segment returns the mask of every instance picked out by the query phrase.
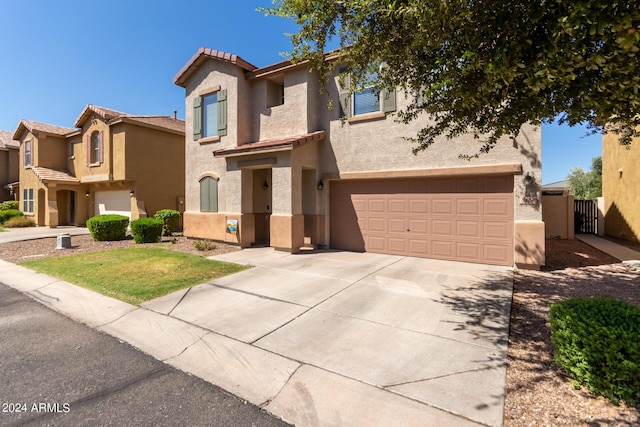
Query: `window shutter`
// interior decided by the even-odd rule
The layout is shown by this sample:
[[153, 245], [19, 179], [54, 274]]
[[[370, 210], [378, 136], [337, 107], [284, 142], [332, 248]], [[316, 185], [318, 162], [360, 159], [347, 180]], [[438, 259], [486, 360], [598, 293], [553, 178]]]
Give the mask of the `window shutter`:
[[100, 131], [99, 135], [98, 136], [99, 147], [98, 150], [98, 154], [99, 160], [98, 158], [99, 163], [103, 163], [104, 161], [104, 152], [103, 135], [103, 131]]
[[209, 178], [209, 203], [208, 207], [210, 212], [218, 212], [218, 194], [217, 196], [218, 190], [218, 181], [214, 178]]
[[91, 134], [87, 134], [86, 137], [86, 154], [87, 164], [91, 164], [92, 143], [91, 138]]
[[[340, 117], [347, 118], [351, 116], [351, 104], [350, 106], [351, 96], [350, 90], [351, 82], [351, 78], [350, 74], [346, 74], [344, 78], [343, 86], [339, 86], [339, 95], [340, 109]], [[347, 69], [343, 68], [340, 71], [341, 75]]]
[[202, 97], [197, 96], [193, 100], [193, 128], [194, 140], [199, 140], [202, 136]]
[[200, 212], [209, 212], [209, 181], [205, 176], [200, 182]]
[[381, 93], [382, 111], [386, 113], [392, 112], [396, 110], [396, 90], [383, 90]]
[[227, 93], [226, 89], [222, 89], [217, 93], [218, 111], [218, 136], [223, 136], [227, 135]]

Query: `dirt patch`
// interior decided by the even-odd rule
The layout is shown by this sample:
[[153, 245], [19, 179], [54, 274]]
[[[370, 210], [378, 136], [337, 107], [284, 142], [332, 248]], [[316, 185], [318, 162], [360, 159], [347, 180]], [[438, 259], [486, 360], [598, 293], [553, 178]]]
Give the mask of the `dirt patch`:
[[555, 365], [547, 311], [553, 302], [575, 297], [609, 296], [640, 305], [640, 274], [633, 272], [613, 258], [577, 240], [548, 240], [546, 249], [547, 265], [542, 272], [517, 270], [514, 279], [514, 292], [509, 339], [508, 362], [506, 385], [505, 426], [556, 426], [560, 425], [581, 426], [635, 426], [640, 424], [639, 407], [616, 406], [603, 398], [594, 396], [585, 389], [575, 390], [569, 378]]

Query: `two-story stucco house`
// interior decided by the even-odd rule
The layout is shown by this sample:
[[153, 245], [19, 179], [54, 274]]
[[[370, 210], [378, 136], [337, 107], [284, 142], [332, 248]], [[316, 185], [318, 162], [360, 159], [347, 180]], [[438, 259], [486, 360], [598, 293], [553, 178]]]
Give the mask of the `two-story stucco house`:
[[13, 133], [8, 131], [0, 131], [0, 202], [8, 200], [17, 200], [17, 188], [19, 177], [19, 143], [13, 140]]
[[151, 215], [161, 209], [182, 210], [184, 195], [184, 121], [166, 116], [136, 116], [88, 104], [75, 122], [75, 129], [22, 120], [12, 137], [20, 143], [20, 207], [26, 215], [32, 215], [37, 225], [53, 227], [60, 225], [83, 225], [90, 216], [106, 213], [119, 213], [134, 219]]
[[[541, 178], [541, 129], [525, 125], [516, 141], [504, 138], [491, 152], [471, 162], [459, 159], [459, 154], [475, 154], [478, 145], [471, 136], [449, 141], [444, 139], [418, 155], [412, 154], [412, 145], [403, 138], [414, 136], [429, 117], [425, 116], [408, 125], [395, 122], [392, 112], [405, 106], [409, 99], [403, 91], [378, 93], [368, 91], [352, 94], [340, 88], [339, 63], [327, 85], [328, 97], [320, 94], [318, 76], [304, 63], [283, 62], [260, 69], [234, 55], [202, 47], [175, 76], [175, 83], [186, 89], [186, 210], [184, 214], [184, 231], [187, 236], [234, 242], [247, 246], [266, 243], [275, 248], [296, 252], [306, 245], [471, 262], [538, 267], [544, 263], [544, 226], [541, 216], [539, 185]], [[328, 99], [339, 100], [342, 108], [327, 109]]]
[[602, 193], [604, 198], [605, 224], [605, 234], [611, 236], [636, 242], [640, 241], [640, 138], [634, 138], [629, 146], [621, 145], [618, 136], [612, 133], [608, 133], [603, 136], [602, 157], [603, 166], [602, 175]]

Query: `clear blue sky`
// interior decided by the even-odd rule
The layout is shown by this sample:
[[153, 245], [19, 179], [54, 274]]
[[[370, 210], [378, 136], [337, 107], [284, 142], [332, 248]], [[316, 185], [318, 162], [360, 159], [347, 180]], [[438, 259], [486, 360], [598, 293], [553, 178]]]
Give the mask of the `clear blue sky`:
[[[21, 119], [71, 127], [85, 105], [89, 103], [133, 114], [157, 114], [172, 115], [176, 109], [179, 117], [184, 118], [184, 90], [173, 84], [173, 77], [201, 46], [236, 54], [257, 66], [265, 66], [282, 60], [280, 53], [292, 51], [287, 33], [295, 32], [296, 26], [289, 21], [255, 12], [256, 7], [268, 7], [272, 0], [190, 0], [181, 2], [160, 0], [113, 0], [106, 2], [67, 0], [0, 0], [0, 129], [13, 131]], [[564, 179], [571, 167], [580, 165], [586, 170], [590, 168], [592, 158], [601, 154], [600, 136], [584, 138], [585, 129], [551, 126], [543, 126], [543, 184]]]

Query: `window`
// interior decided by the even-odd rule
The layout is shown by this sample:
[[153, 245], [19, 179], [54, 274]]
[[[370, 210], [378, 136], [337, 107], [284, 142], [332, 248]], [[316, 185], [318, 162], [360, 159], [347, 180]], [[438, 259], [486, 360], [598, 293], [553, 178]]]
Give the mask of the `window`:
[[27, 166], [31, 166], [32, 164], [32, 144], [31, 140], [28, 140], [24, 142], [24, 165]]
[[70, 158], [74, 158], [75, 154], [75, 143], [71, 142], [69, 144], [69, 156]]
[[[344, 79], [343, 86], [339, 88], [340, 92], [340, 99], [341, 113], [342, 117], [349, 118], [355, 116], [378, 112], [383, 113], [392, 112], [396, 110], [396, 97], [395, 90], [381, 90], [371, 87], [367, 87], [360, 91], [351, 93], [351, 80], [350, 75], [346, 75]], [[367, 80], [375, 80], [378, 76], [375, 74], [367, 75]], [[344, 69], [339, 72], [343, 73]]]
[[217, 137], [223, 136], [227, 134], [227, 121], [226, 90], [218, 89], [209, 93], [205, 93], [198, 97], [194, 98], [194, 111], [193, 115], [194, 135], [194, 140]]
[[267, 102], [266, 107], [269, 108], [285, 104], [284, 103], [284, 75], [282, 75], [272, 80], [271, 79], [266, 81], [266, 92]]
[[213, 177], [208, 176], [200, 180], [200, 212], [218, 212], [218, 180]]
[[26, 213], [33, 213], [34, 209], [34, 205], [33, 196], [34, 192], [33, 188], [29, 188], [31, 189], [23, 189], [23, 212]]
[[103, 138], [103, 132], [96, 131], [87, 136], [87, 164], [94, 165], [103, 163], [104, 159]]

